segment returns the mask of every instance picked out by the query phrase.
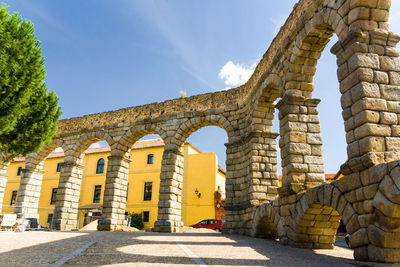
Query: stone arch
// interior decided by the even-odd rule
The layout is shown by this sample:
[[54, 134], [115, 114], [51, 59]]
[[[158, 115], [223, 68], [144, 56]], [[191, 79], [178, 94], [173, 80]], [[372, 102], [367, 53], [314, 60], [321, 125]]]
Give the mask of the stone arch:
[[[297, 22], [297, 31], [296, 35], [287, 39], [285, 45], [288, 51], [284, 56], [286, 63], [281, 66], [282, 76], [284, 84], [280, 91], [280, 97], [287, 95], [302, 96], [306, 98], [311, 98], [314, 88], [313, 79], [319, 57], [334, 33], [339, 39], [338, 45], [346, 46], [352, 37], [362, 37], [355, 34], [363, 31], [367, 32], [376, 29], [389, 30], [387, 25], [390, 0], [388, 4], [383, 1], [378, 6], [377, 1], [370, 1], [367, 6], [364, 1], [354, 1], [350, 4], [345, 1], [339, 1], [331, 0], [327, 1], [319, 0], [309, 6], [302, 19]], [[370, 9], [376, 11], [388, 13], [380, 16], [365, 15], [371, 13]], [[364, 51], [360, 47], [353, 47], [354, 53], [359, 52], [368, 52], [373, 53], [377, 51]], [[367, 38], [359, 38], [361, 42], [368, 42]], [[344, 72], [343, 67], [340, 71]], [[340, 73], [339, 80], [341, 80]]]
[[52, 227], [59, 230], [69, 230], [76, 229], [77, 225], [79, 199], [83, 174], [84, 165], [82, 165], [85, 150], [93, 143], [103, 140], [107, 141], [110, 146], [115, 142], [110, 135], [103, 129], [99, 130], [84, 132], [80, 134], [67, 137], [63, 148], [64, 150], [64, 161], [62, 165], [58, 186]]
[[163, 141], [168, 137], [165, 130], [155, 123], [149, 123], [145, 124], [135, 124], [131, 126], [129, 130], [127, 130], [124, 134], [120, 139], [120, 140], [111, 145], [112, 154], [119, 154], [123, 155], [128, 156], [131, 149], [134, 144], [140, 139], [145, 136], [149, 134], [156, 134], [160, 136]]
[[[354, 32], [365, 31], [370, 31], [376, 29], [381, 29], [386, 31], [390, 28], [387, 23], [389, 17], [390, 1], [373, 1], [367, 3], [364, 1], [353, 1], [349, 3], [346, 1], [328, 0], [318, 0], [311, 4], [307, 9], [300, 20], [298, 20], [296, 25], [297, 31], [295, 36], [290, 36], [285, 43], [288, 52], [285, 57], [288, 63], [285, 67], [290, 73], [283, 78], [286, 80], [285, 89], [297, 89], [305, 91], [309, 91], [313, 89], [313, 85], [307, 84], [307, 80], [315, 74], [317, 62], [323, 50], [333, 34], [336, 34], [341, 43], [345, 43], [347, 38]], [[287, 84], [287, 81], [299, 81], [304, 84]], [[308, 67], [301, 70], [301, 65]], [[302, 73], [303, 77], [295, 74]], [[381, 14], [374, 16], [372, 13]]]
[[[317, 1], [308, 8], [303, 17], [297, 24], [297, 30], [296, 35], [287, 39], [285, 45], [287, 51], [283, 56], [283, 63], [279, 67], [279, 71], [282, 81], [279, 91], [280, 100], [275, 107], [279, 109], [280, 131], [279, 145], [281, 150], [282, 166], [282, 181], [283, 189], [288, 194], [298, 192], [318, 185], [324, 182], [324, 163], [322, 155], [322, 140], [317, 106], [321, 100], [311, 98], [314, 87], [313, 81], [319, 57], [336, 29], [338, 34], [342, 32], [343, 20], [336, 10], [337, 6], [332, 2], [333, 7], [322, 5], [322, 1]], [[338, 21], [333, 22], [328, 21], [331, 15]], [[294, 185], [299, 189], [293, 189]], [[345, 28], [347, 33], [347, 25]]]
[[220, 115], [209, 115], [205, 116], [192, 118], [188, 120], [181, 124], [174, 136], [176, 140], [177, 148], [181, 147], [190, 135], [201, 128], [209, 126], [216, 126], [224, 130], [227, 134], [229, 141], [234, 135], [234, 130], [231, 124], [224, 116]]
[[47, 156], [55, 149], [59, 147], [63, 148], [63, 139], [54, 138], [53, 139], [50, 143], [43, 146], [40, 151], [28, 154], [26, 157], [25, 164], [25, 168], [34, 169], [40, 164], [43, 164], [44, 161]]
[[225, 131], [230, 139], [233, 134], [233, 128], [227, 119], [221, 115], [209, 115], [196, 117], [185, 121], [181, 124], [175, 133], [164, 140], [165, 146], [162, 163], [160, 189], [159, 193], [158, 214], [158, 219], [155, 224], [156, 231], [167, 232], [174, 232], [178, 231], [179, 227], [183, 226], [182, 217], [182, 200], [184, 164], [183, 146], [186, 140], [192, 133], [201, 128], [207, 126], [217, 126]]
[[279, 75], [273, 73], [268, 75], [266, 79], [263, 83], [261, 87], [253, 97], [253, 100], [254, 104], [250, 104], [252, 107], [252, 127], [256, 130], [267, 132], [272, 132], [272, 126], [274, 117], [275, 107], [274, 103], [279, 96], [279, 89], [282, 81]]
[[[335, 240], [335, 236], [341, 219], [345, 225], [348, 233], [352, 234], [360, 229], [357, 212], [354, 209], [351, 203], [347, 200], [345, 195], [335, 186], [331, 184], [325, 184], [313, 188], [302, 194], [299, 198], [292, 213], [289, 225], [287, 229], [288, 244], [294, 246], [308, 248], [322, 248], [331, 249]], [[350, 236], [350, 245], [352, 245], [352, 239], [355, 236]]]
[[[339, 39], [338, 45], [344, 47], [357, 41], [368, 44], [371, 40], [366, 36], [361, 36], [360, 33], [365, 32], [371, 33], [371, 39], [375, 30], [380, 31], [388, 31], [389, 27], [387, 22], [389, 18], [390, 1], [371, 1], [367, 4], [363, 1], [352, 1], [350, 4], [345, 1], [327, 0], [319, 0], [310, 5], [303, 15], [302, 19], [297, 22], [297, 32], [295, 36], [288, 37], [284, 45], [288, 51], [284, 56], [286, 63], [280, 66], [282, 72], [281, 76], [284, 81], [284, 85], [280, 92], [280, 97], [287, 95], [303, 96], [311, 99], [314, 88], [313, 79], [319, 57], [334, 33]], [[352, 50], [347, 56], [357, 52], [378, 54], [378, 52], [361, 45], [362, 44], [353, 45]], [[343, 75], [349, 74], [352, 70], [344, 70], [344, 66], [339, 66], [340, 60], [338, 60], [339, 71], [338, 72], [340, 82]], [[377, 45], [387, 45], [381, 42]], [[350, 40], [358, 38], [358, 40]]]
[[131, 161], [129, 155], [133, 145], [141, 138], [149, 134], [158, 134], [164, 141], [166, 137], [166, 132], [155, 124], [148, 123], [144, 124], [135, 124], [121, 136], [114, 137], [118, 140], [111, 145], [111, 155], [108, 159], [108, 163], [103, 205], [103, 213], [100, 221], [99, 219], [98, 230], [115, 230], [120, 229], [121, 226], [126, 225], [125, 216], [125, 210], [126, 206], [130, 163]]
[[[322, 155], [322, 142], [317, 105], [321, 100], [312, 98], [314, 87], [313, 80], [319, 57], [333, 34], [337, 35], [339, 40], [330, 51], [337, 56], [338, 76], [346, 135], [348, 159], [341, 167], [341, 173], [346, 174], [356, 173], [383, 162], [400, 158], [396, 151], [399, 146], [390, 141], [394, 136], [389, 130], [390, 126], [398, 124], [396, 118], [398, 111], [389, 109], [385, 104], [390, 98], [387, 93], [379, 93], [390, 87], [394, 91], [399, 91], [397, 83], [391, 85], [389, 80], [375, 78], [379, 75], [387, 77], [391, 71], [399, 73], [398, 53], [384, 52], [393, 50], [399, 38], [389, 32], [387, 23], [390, 1], [370, 1], [366, 7], [365, 1], [317, 1], [309, 6], [296, 26], [296, 32], [287, 38], [283, 45], [286, 51], [281, 56], [283, 63], [278, 66], [284, 84], [280, 90], [281, 101], [276, 105], [280, 109], [281, 130], [280, 142], [283, 172], [283, 184], [289, 192], [295, 183], [302, 187], [298, 192], [317, 185], [324, 182], [324, 167]], [[386, 112], [392, 113], [393, 120], [385, 121]], [[394, 146], [384, 146], [387, 141]], [[374, 130], [362, 131], [367, 128], [374, 128]], [[388, 128], [386, 132], [381, 131], [384, 127]], [[390, 60], [394, 64], [387, 64]], [[371, 118], [372, 113], [376, 118]], [[377, 146], [378, 141], [382, 146]], [[373, 48], [379, 46], [378, 50]]]
[[252, 229], [251, 236], [256, 237], [270, 239], [278, 239], [278, 234], [277, 221], [279, 221], [279, 214], [278, 217], [274, 208], [270, 202], [264, 203], [256, 208], [253, 217], [252, 225]]
[[274, 71], [272, 72], [264, 75], [267, 77], [265, 79], [257, 91], [252, 95], [254, 105], [256, 107], [258, 106], [257, 103], [260, 102], [260, 98], [265, 101], [268, 102], [274, 102], [279, 96], [279, 89], [282, 85], [283, 81], [279, 74]]
[[348, 33], [349, 27], [345, 22], [342, 16], [337, 9], [342, 7], [333, 1], [329, 1], [326, 5], [322, 5], [322, 1], [318, 1], [309, 7], [305, 15], [303, 20], [298, 23], [299, 27], [298, 32], [289, 46], [286, 58], [287, 63], [283, 69], [282, 68], [284, 83], [283, 87], [280, 91], [280, 97], [287, 95], [304, 96], [302, 97], [311, 98], [314, 89], [313, 80], [316, 70], [317, 62], [330, 39], [335, 32], [339, 40], [343, 40]]
[[102, 130], [96, 130], [98, 131], [87, 132], [79, 135], [76, 141], [68, 145], [65, 145], [64, 152], [65, 150], [65, 161], [77, 161], [77, 163], [81, 163], [81, 161], [84, 155], [84, 151], [89, 148], [90, 145], [96, 142], [105, 140], [111, 148], [114, 143], [114, 140], [106, 131]]

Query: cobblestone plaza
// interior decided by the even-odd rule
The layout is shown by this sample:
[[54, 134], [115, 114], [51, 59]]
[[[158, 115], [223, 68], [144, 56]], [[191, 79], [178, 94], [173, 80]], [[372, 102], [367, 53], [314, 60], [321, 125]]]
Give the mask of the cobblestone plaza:
[[[66, 154], [62, 167], [54, 216], [56, 229], [69, 230], [75, 227], [82, 173], [82, 153], [94, 142], [106, 140], [112, 149], [107, 171], [103, 213], [98, 230], [118, 230], [124, 223], [129, 152], [133, 144], [146, 134], [159, 134], [165, 143], [165, 150], [163, 155], [157, 219], [154, 230], [160, 232], [178, 232], [182, 226], [181, 214], [183, 170], [182, 145], [191, 134], [204, 126], [214, 125], [226, 130], [229, 140], [226, 146], [226, 221], [223, 231], [228, 234], [252, 235], [267, 238], [278, 238], [281, 244], [303, 248], [321, 249], [332, 248], [339, 219], [343, 221], [350, 236], [350, 243], [355, 260], [392, 263], [400, 263], [400, 71], [399, 52], [396, 46], [400, 39], [399, 35], [390, 31], [389, 18], [391, 0], [300, 0], [257, 66], [253, 75], [245, 85], [234, 89], [68, 119], [59, 121], [59, 129], [52, 142], [39, 152], [28, 155], [18, 194], [15, 212], [21, 216], [34, 217], [37, 213], [38, 194], [41, 185], [43, 159], [56, 148], [61, 146]], [[337, 56], [337, 75], [340, 85], [342, 113], [346, 135], [348, 158], [343, 160], [340, 170], [344, 177], [330, 184], [325, 183], [318, 105], [321, 100], [313, 98], [313, 79], [321, 52], [334, 34], [340, 39], [330, 51]], [[277, 145], [281, 150], [282, 166], [282, 187], [278, 184]], [[272, 127], [275, 109], [279, 109], [280, 133], [273, 133]], [[0, 173], [1, 181], [6, 180], [4, 162]]]

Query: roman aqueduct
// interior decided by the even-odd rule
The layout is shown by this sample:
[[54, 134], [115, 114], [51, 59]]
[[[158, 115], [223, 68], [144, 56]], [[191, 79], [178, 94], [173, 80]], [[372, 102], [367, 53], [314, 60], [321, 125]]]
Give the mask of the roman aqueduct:
[[[399, 51], [395, 48], [400, 36], [391, 32], [388, 23], [391, 0], [300, 0], [263, 57], [249, 81], [244, 85], [235, 89], [68, 119], [59, 121], [59, 128], [51, 144], [46, 145], [40, 152], [28, 154], [19, 189], [15, 212], [30, 217], [37, 214], [44, 158], [55, 148], [62, 147], [66, 156], [61, 172], [54, 215], [56, 229], [64, 230], [73, 229], [76, 225], [82, 170], [83, 153], [94, 142], [105, 139], [112, 148], [107, 170], [102, 219], [98, 226], [98, 230], [114, 230], [124, 224], [124, 219], [129, 161], [128, 154], [135, 141], [148, 134], [159, 134], [165, 143], [162, 166], [157, 220], [154, 231], [175, 232], [181, 225], [181, 203], [183, 163], [182, 146], [190, 134], [204, 126], [215, 125], [225, 130], [229, 140], [226, 146], [226, 221], [223, 231], [267, 238], [278, 238], [282, 244], [308, 248], [332, 248], [339, 219], [343, 220], [350, 236], [350, 245], [357, 260], [385, 262], [400, 262], [400, 73]], [[319, 57], [333, 34], [337, 35], [339, 40], [330, 51], [337, 56], [337, 74], [340, 86], [342, 111], [346, 134], [348, 158], [339, 169], [345, 177], [329, 184], [324, 182], [324, 168], [318, 111], [319, 99], [313, 99], [313, 79]], [[282, 188], [278, 185], [277, 166], [277, 140], [278, 135], [282, 161]], [[2, 163], [0, 174], [0, 204], [4, 194], [7, 163]], [[271, 132], [275, 108], [279, 109], [280, 133]]]

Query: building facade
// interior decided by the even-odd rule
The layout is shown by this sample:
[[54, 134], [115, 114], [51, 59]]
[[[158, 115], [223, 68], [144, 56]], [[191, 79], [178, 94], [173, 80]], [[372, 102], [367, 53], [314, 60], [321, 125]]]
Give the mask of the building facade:
[[[187, 142], [183, 148], [185, 161], [184, 170], [182, 219], [185, 225], [194, 224], [203, 219], [221, 217], [221, 206], [216, 204], [215, 193], [219, 189], [224, 195], [225, 189], [225, 171], [218, 165], [216, 156], [213, 152], [203, 153]], [[152, 227], [157, 218], [160, 182], [161, 163], [164, 150], [164, 144], [161, 139], [137, 141], [130, 153], [131, 163], [129, 167], [129, 175], [126, 208], [126, 213], [139, 213], [143, 216], [145, 228]], [[82, 161], [84, 166], [79, 200], [78, 229], [92, 221], [101, 217], [101, 213], [104, 194], [108, 156], [110, 156], [110, 147], [88, 148]], [[38, 213], [40, 225], [51, 227], [53, 212], [55, 206], [57, 189], [59, 182], [61, 168], [64, 157], [64, 152], [53, 152], [45, 160], [42, 186], [40, 192]], [[2, 209], [3, 213], [14, 213], [17, 195], [20, 184], [20, 178], [25, 164], [23, 156], [15, 159], [7, 169], [8, 177]]]

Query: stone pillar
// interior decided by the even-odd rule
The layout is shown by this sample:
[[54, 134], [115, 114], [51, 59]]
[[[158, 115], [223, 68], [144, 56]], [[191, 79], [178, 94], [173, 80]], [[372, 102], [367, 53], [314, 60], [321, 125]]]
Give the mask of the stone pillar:
[[184, 158], [182, 153], [180, 150], [172, 149], [168, 149], [167, 143], [163, 154], [160, 185], [158, 209], [158, 217], [153, 229], [158, 232], [178, 232], [179, 228], [183, 226], [183, 223], [181, 218], [182, 206], [183, 171], [184, 165]]
[[280, 138], [279, 145], [281, 150], [282, 166], [282, 187], [278, 189], [280, 196], [284, 196], [294, 194], [320, 184], [324, 182], [324, 167], [322, 153], [322, 142], [317, 105], [321, 101], [318, 99], [306, 99], [301, 96], [285, 96], [275, 105], [279, 109], [280, 131]]
[[62, 163], [62, 164], [58, 188], [57, 189], [56, 200], [53, 218], [53, 228], [59, 230], [70, 230], [77, 229], [77, 220], [79, 201], [81, 183], [82, 179], [82, 175], [84, 166], [80, 164], [75, 161], [66, 161]]
[[22, 173], [14, 212], [17, 214], [18, 218], [39, 218], [38, 212], [39, 200], [41, 188], [42, 180], [44, 171], [43, 170], [43, 166], [44, 162], [42, 161], [41, 163], [37, 164], [35, 168], [27, 166], [25, 169], [22, 169]]
[[227, 168], [226, 179], [226, 203], [225, 207], [226, 217], [226, 222], [223, 228], [225, 233], [251, 234], [252, 220], [252, 216], [254, 208], [266, 201], [275, 199], [277, 196], [277, 190], [279, 183], [277, 173], [277, 157], [276, 138], [278, 134], [253, 131], [244, 139], [226, 144], [227, 150], [227, 159], [226, 164]]
[[2, 211], [3, 202], [4, 198], [4, 194], [7, 182], [7, 171], [8, 163], [5, 163], [0, 161], [0, 215]]
[[253, 132], [250, 142], [251, 151], [249, 181], [250, 179], [250, 185], [248, 191], [249, 201], [253, 206], [257, 206], [267, 201], [276, 199], [278, 195], [277, 190], [279, 186], [279, 181], [277, 173], [277, 149], [276, 138], [279, 133], [269, 133]]
[[236, 198], [236, 189], [239, 193], [239, 188], [236, 184], [241, 174], [240, 167], [239, 169], [241, 158], [240, 154], [241, 148], [241, 144], [237, 142], [225, 143], [226, 149], [226, 176], [225, 197], [226, 195], [225, 204], [225, 213], [226, 221], [223, 227], [223, 233], [234, 233], [235, 229], [239, 229], [239, 219], [238, 210], [236, 207], [239, 203], [239, 198]]
[[[395, 45], [400, 41], [400, 36], [381, 28], [362, 31], [358, 29], [354, 29], [332, 47], [331, 52], [337, 56], [338, 74], [342, 96], [341, 101], [343, 110], [342, 114], [345, 124], [348, 159], [341, 167], [341, 172], [346, 176], [341, 179], [346, 182], [347, 191], [354, 188], [356, 198], [351, 197], [350, 201], [359, 215], [358, 220], [361, 229], [351, 235], [350, 245], [354, 250], [354, 256], [356, 260], [361, 260], [390, 263], [400, 263], [400, 170], [399, 166], [400, 152], [400, 130], [399, 126], [400, 112], [400, 71], [399, 52]], [[380, 5], [386, 5], [385, 10], [380, 11], [389, 13], [390, 1], [380, 1]], [[380, 14], [374, 10], [371, 14]], [[352, 195], [348, 191], [346, 197]], [[362, 190], [363, 194], [357, 194]]]
[[346, 134], [348, 161], [341, 166], [341, 172], [346, 175], [359, 172], [381, 163], [400, 159], [400, 130], [399, 126], [400, 104], [400, 76], [399, 51], [395, 48], [400, 36], [381, 29], [376, 29], [368, 32], [357, 30], [351, 31], [343, 40], [336, 43], [330, 51], [337, 56], [338, 72], [338, 77], [340, 84], [340, 90], [342, 94], [341, 101]]
[[97, 229], [100, 231], [114, 231], [120, 229], [122, 226], [126, 226], [125, 214], [127, 190], [130, 160], [124, 156], [114, 155], [108, 157], [108, 163], [106, 181], [103, 202], [102, 217], [99, 221]]

